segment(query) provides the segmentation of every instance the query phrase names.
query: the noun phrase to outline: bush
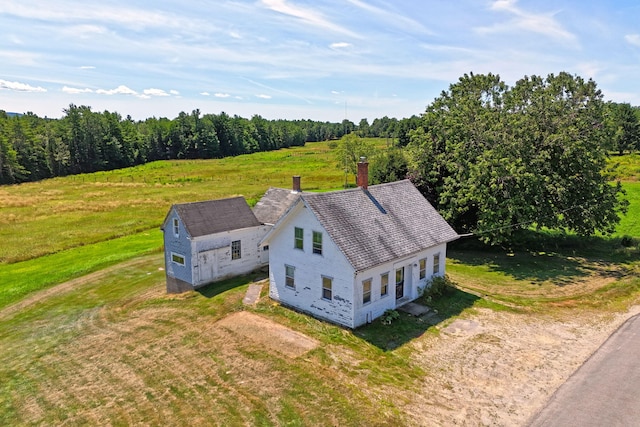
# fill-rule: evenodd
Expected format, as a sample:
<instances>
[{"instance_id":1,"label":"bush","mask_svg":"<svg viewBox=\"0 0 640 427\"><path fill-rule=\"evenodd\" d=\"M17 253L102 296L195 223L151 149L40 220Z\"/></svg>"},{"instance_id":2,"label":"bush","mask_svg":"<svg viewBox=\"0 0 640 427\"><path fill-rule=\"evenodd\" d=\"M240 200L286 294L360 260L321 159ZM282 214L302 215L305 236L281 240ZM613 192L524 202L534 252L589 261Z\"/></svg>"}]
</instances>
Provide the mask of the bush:
<instances>
[{"instance_id":1,"label":"bush","mask_svg":"<svg viewBox=\"0 0 640 427\"><path fill-rule=\"evenodd\" d=\"M399 318L400 316L399 312L393 309L387 309L380 318L382 324L385 325L389 325L395 320Z\"/></svg>"},{"instance_id":2,"label":"bush","mask_svg":"<svg viewBox=\"0 0 640 427\"><path fill-rule=\"evenodd\" d=\"M440 297L451 292L456 288L454 284L449 277L445 275L446 276L439 276L432 278L428 286L425 288L423 296L425 302L429 303L434 298Z\"/></svg>"},{"instance_id":3,"label":"bush","mask_svg":"<svg viewBox=\"0 0 640 427\"><path fill-rule=\"evenodd\" d=\"M635 240L633 237L626 235L624 235L621 239L621 245L624 247L631 247L635 245Z\"/></svg>"}]
</instances>

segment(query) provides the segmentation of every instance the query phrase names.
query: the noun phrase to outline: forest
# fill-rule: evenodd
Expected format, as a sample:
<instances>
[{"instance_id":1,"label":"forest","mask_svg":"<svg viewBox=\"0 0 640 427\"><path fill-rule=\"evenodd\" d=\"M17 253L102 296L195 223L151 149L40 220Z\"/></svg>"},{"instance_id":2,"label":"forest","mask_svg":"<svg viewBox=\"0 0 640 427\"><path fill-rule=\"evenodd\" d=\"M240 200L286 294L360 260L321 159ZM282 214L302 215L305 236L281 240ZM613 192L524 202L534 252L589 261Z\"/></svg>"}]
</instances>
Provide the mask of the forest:
<instances>
[{"instance_id":1,"label":"forest","mask_svg":"<svg viewBox=\"0 0 640 427\"><path fill-rule=\"evenodd\" d=\"M322 122L309 120L268 120L256 114L250 119L224 113L203 115L198 109L189 114L182 112L174 119L152 117L142 121L134 121L130 116L124 117L117 112L95 112L88 106L72 105L63 110L65 115L59 119L42 118L32 113L10 115L0 109L0 184L12 184L68 175L118 169L158 160L219 158L302 145L308 142L333 140L355 131L361 136L394 137L407 144L409 131L417 126L418 116L401 120L385 117L375 120L370 124L364 118L357 125L346 119L339 123Z\"/></svg>"}]
</instances>

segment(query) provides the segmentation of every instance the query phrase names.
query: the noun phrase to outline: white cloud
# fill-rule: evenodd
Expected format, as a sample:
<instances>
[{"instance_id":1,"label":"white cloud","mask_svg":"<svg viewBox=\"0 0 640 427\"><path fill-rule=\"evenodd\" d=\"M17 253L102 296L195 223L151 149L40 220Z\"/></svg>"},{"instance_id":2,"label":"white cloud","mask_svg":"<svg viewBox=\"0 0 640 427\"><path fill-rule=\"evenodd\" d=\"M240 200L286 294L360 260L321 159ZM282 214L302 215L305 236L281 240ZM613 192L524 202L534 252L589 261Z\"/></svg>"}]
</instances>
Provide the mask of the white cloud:
<instances>
[{"instance_id":1,"label":"white cloud","mask_svg":"<svg viewBox=\"0 0 640 427\"><path fill-rule=\"evenodd\" d=\"M210 96L210 93L206 92L200 92L200 95L205 96Z\"/></svg>"},{"instance_id":2,"label":"white cloud","mask_svg":"<svg viewBox=\"0 0 640 427\"><path fill-rule=\"evenodd\" d=\"M240 34L239 33L235 31L231 31L230 33L229 31L229 36L235 39L240 39L242 38Z\"/></svg>"},{"instance_id":3,"label":"white cloud","mask_svg":"<svg viewBox=\"0 0 640 427\"><path fill-rule=\"evenodd\" d=\"M226 98L230 97L230 94L226 93L215 93L214 96L220 98Z\"/></svg>"},{"instance_id":4,"label":"white cloud","mask_svg":"<svg viewBox=\"0 0 640 427\"><path fill-rule=\"evenodd\" d=\"M84 89L65 86L62 89L63 92L70 94L90 93L94 92L92 90L88 88L84 88Z\"/></svg>"},{"instance_id":5,"label":"white cloud","mask_svg":"<svg viewBox=\"0 0 640 427\"><path fill-rule=\"evenodd\" d=\"M348 35L352 37L360 38L361 37L347 29L335 24L330 20L326 18L320 13L314 10L307 8L305 8L292 4L286 0L262 0L261 3L269 9L279 13L294 17L299 19L310 25L326 30Z\"/></svg>"},{"instance_id":6,"label":"white cloud","mask_svg":"<svg viewBox=\"0 0 640 427\"><path fill-rule=\"evenodd\" d=\"M345 42L335 42L337 43L332 43L330 46L330 48L335 49L340 49L347 48L353 46L349 43Z\"/></svg>"},{"instance_id":7,"label":"white cloud","mask_svg":"<svg viewBox=\"0 0 640 427\"><path fill-rule=\"evenodd\" d=\"M413 19L412 19L388 9L384 9L364 2L360 0L347 0L352 4L366 11L383 19L386 26L392 25L405 30L412 30L420 33L433 34L433 32L424 27L421 23Z\"/></svg>"},{"instance_id":8,"label":"white cloud","mask_svg":"<svg viewBox=\"0 0 640 427\"><path fill-rule=\"evenodd\" d=\"M525 31L531 32L543 35L553 39L575 42L577 37L565 29L555 18L556 13L538 14L526 11L516 5L517 0L495 0L490 7L491 10L508 13L515 16L512 20L504 23L500 23L489 27L477 27L476 31L480 33L515 33Z\"/></svg>"},{"instance_id":9,"label":"white cloud","mask_svg":"<svg viewBox=\"0 0 640 427\"><path fill-rule=\"evenodd\" d=\"M99 25L93 25L85 24L81 25L71 26L64 29L63 32L69 36L82 39L87 39L91 38L96 35L100 35L108 33L108 31L106 27Z\"/></svg>"},{"instance_id":10,"label":"white cloud","mask_svg":"<svg viewBox=\"0 0 640 427\"><path fill-rule=\"evenodd\" d=\"M6 80L0 80L0 90L3 89L14 91L23 92L47 92L47 90L39 86L35 87L25 83L8 81Z\"/></svg>"},{"instance_id":11,"label":"white cloud","mask_svg":"<svg viewBox=\"0 0 640 427\"><path fill-rule=\"evenodd\" d=\"M117 87L117 88L109 90L100 89L96 90L96 93L100 94L111 95L117 94L134 95L138 95L138 93L124 85L121 85Z\"/></svg>"},{"instance_id":12,"label":"white cloud","mask_svg":"<svg viewBox=\"0 0 640 427\"><path fill-rule=\"evenodd\" d=\"M625 35L625 39L629 44L640 47L640 34L627 34L629 35Z\"/></svg>"},{"instance_id":13,"label":"white cloud","mask_svg":"<svg viewBox=\"0 0 640 427\"><path fill-rule=\"evenodd\" d=\"M174 90L173 89L169 91L170 94L176 96L180 95L180 92L176 90Z\"/></svg>"},{"instance_id":14,"label":"white cloud","mask_svg":"<svg viewBox=\"0 0 640 427\"><path fill-rule=\"evenodd\" d=\"M170 95L165 91L161 89L154 88L151 88L143 90L143 94L150 97L153 96L159 96L163 97L168 96Z\"/></svg>"},{"instance_id":15,"label":"white cloud","mask_svg":"<svg viewBox=\"0 0 640 427\"><path fill-rule=\"evenodd\" d=\"M96 68L95 66L80 66L79 68L83 70L92 70Z\"/></svg>"},{"instance_id":16,"label":"white cloud","mask_svg":"<svg viewBox=\"0 0 640 427\"><path fill-rule=\"evenodd\" d=\"M270 95L262 94L257 94L256 97L263 99L271 99L272 97Z\"/></svg>"}]
</instances>

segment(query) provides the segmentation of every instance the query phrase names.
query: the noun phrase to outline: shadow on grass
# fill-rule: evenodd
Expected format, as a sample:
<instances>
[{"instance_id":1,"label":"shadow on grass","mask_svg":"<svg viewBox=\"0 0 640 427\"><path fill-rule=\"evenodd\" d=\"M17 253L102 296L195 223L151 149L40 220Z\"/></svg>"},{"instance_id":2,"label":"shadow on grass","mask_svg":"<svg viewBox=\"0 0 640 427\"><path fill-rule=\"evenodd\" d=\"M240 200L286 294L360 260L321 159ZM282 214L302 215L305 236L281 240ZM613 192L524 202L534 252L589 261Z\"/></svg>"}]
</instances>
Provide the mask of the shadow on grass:
<instances>
[{"instance_id":1,"label":"shadow on grass","mask_svg":"<svg viewBox=\"0 0 640 427\"><path fill-rule=\"evenodd\" d=\"M601 266L633 261L638 255L638 248L626 248L623 238L585 237L560 233L525 231L517 235L510 250L486 245L475 239L467 239L450 244L447 255L451 259L455 260L462 264L473 266L484 266L491 271L499 271L519 280L529 280L535 282L551 282L558 286L563 286L574 282L578 279L593 275L595 271L605 275L616 274L610 270L600 268Z\"/></svg>"},{"instance_id":2,"label":"shadow on grass","mask_svg":"<svg viewBox=\"0 0 640 427\"><path fill-rule=\"evenodd\" d=\"M353 334L381 349L387 351L393 350L422 335L442 322L459 314L466 309L474 305L480 298L475 295L465 292L456 288L450 287L440 296L427 303L423 297L413 302L432 308L429 312L419 317L399 311L400 317L388 325L383 324L380 318L376 319L373 323L356 329Z\"/></svg>"},{"instance_id":3,"label":"shadow on grass","mask_svg":"<svg viewBox=\"0 0 640 427\"><path fill-rule=\"evenodd\" d=\"M212 298L225 292L266 278L266 273L259 271L249 274L211 283L196 290L198 293L207 298Z\"/></svg>"}]
</instances>

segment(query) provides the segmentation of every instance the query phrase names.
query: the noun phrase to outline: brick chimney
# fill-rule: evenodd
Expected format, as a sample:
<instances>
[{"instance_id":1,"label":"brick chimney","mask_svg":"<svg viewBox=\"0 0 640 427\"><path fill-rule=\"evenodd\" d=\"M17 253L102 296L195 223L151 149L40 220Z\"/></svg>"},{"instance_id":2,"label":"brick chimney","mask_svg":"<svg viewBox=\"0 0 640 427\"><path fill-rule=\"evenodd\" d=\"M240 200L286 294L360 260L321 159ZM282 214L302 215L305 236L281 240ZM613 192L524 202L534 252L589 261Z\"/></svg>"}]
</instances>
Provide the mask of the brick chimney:
<instances>
[{"instance_id":1,"label":"brick chimney","mask_svg":"<svg viewBox=\"0 0 640 427\"><path fill-rule=\"evenodd\" d=\"M298 176L293 176L293 180L292 191L294 193L298 193L302 191L301 188L301 178L298 174Z\"/></svg>"},{"instance_id":2,"label":"brick chimney","mask_svg":"<svg viewBox=\"0 0 640 427\"><path fill-rule=\"evenodd\" d=\"M361 189L367 190L368 186L368 163L366 157L360 157L360 161L357 165L357 177L356 182L357 186L363 188Z\"/></svg>"}]
</instances>

